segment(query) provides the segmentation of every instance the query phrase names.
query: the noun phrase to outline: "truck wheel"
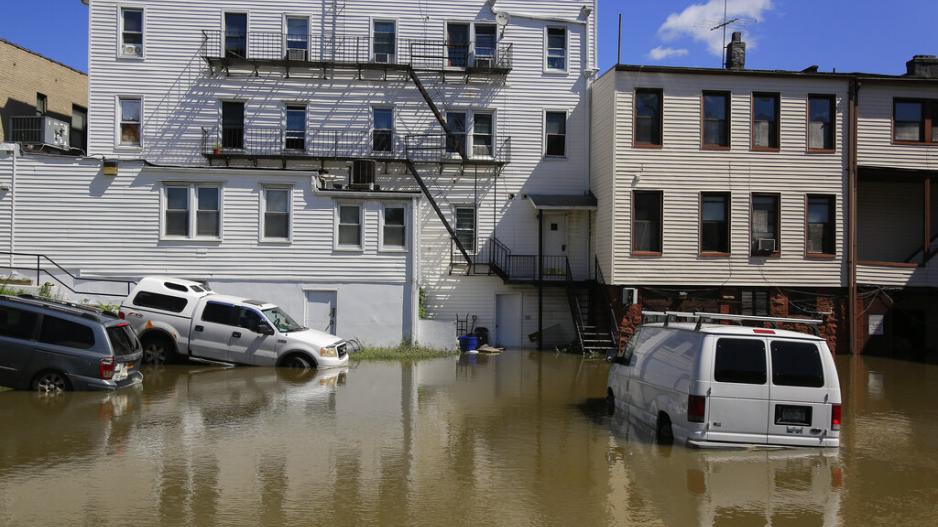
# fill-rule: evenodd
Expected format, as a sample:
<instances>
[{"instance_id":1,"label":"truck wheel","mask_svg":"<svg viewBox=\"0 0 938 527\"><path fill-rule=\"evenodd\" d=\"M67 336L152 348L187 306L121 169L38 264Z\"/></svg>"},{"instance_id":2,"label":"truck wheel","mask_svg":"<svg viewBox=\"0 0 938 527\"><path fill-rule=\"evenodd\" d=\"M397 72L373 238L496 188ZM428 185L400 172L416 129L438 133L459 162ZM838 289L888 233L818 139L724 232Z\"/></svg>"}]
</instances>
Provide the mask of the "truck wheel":
<instances>
[{"instance_id":1,"label":"truck wheel","mask_svg":"<svg viewBox=\"0 0 938 527\"><path fill-rule=\"evenodd\" d=\"M607 388L606 404L607 414L610 416L614 415L615 411L615 398L612 390Z\"/></svg>"},{"instance_id":2,"label":"truck wheel","mask_svg":"<svg viewBox=\"0 0 938 527\"><path fill-rule=\"evenodd\" d=\"M40 393L49 395L58 394L71 389L70 383L65 375L56 371L49 370L49 371L40 372L33 380L31 384L32 390L36 391Z\"/></svg>"},{"instance_id":3,"label":"truck wheel","mask_svg":"<svg viewBox=\"0 0 938 527\"><path fill-rule=\"evenodd\" d=\"M656 430L656 438L658 443L662 445L671 445L674 439L673 435L673 431L670 419L666 414L660 413L657 421Z\"/></svg>"},{"instance_id":4,"label":"truck wheel","mask_svg":"<svg viewBox=\"0 0 938 527\"><path fill-rule=\"evenodd\" d=\"M171 362L176 358L173 342L169 338L159 335L151 335L146 337L142 340L143 354L143 363L153 365L159 365Z\"/></svg>"},{"instance_id":5,"label":"truck wheel","mask_svg":"<svg viewBox=\"0 0 938 527\"><path fill-rule=\"evenodd\" d=\"M288 356L282 361L281 366L287 368L301 370L308 370L315 369L316 366L310 358L301 354L295 353Z\"/></svg>"}]
</instances>

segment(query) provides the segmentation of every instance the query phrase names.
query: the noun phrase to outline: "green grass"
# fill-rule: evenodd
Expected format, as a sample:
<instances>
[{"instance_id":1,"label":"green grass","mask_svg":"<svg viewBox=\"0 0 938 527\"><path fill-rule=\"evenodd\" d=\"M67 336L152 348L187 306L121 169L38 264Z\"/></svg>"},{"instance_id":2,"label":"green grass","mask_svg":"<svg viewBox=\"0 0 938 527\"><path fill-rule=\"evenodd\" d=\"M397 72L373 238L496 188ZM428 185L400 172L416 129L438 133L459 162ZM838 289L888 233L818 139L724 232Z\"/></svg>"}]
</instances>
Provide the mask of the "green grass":
<instances>
[{"instance_id":1,"label":"green grass","mask_svg":"<svg viewBox=\"0 0 938 527\"><path fill-rule=\"evenodd\" d=\"M403 344L397 347L365 347L360 352L352 354L350 359L354 361L420 361L452 356L456 355L457 351L445 351L408 344Z\"/></svg>"}]
</instances>

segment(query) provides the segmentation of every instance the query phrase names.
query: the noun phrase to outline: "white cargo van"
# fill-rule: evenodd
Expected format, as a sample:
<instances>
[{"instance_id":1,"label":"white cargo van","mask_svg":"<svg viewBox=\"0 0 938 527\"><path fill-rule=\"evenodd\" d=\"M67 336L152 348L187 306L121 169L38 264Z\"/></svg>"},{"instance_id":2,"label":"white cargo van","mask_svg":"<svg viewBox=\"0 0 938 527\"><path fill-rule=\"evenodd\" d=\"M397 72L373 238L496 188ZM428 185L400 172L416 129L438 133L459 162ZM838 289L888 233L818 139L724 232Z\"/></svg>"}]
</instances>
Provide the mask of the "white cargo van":
<instances>
[{"instance_id":1,"label":"white cargo van","mask_svg":"<svg viewBox=\"0 0 938 527\"><path fill-rule=\"evenodd\" d=\"M675 441L698 447L779 446L838 447L842 419L840 385L832 355L825 341L816 335L770 328L780 322L816 327L821 321L702 313L646 312L643 316L662 318L663 322L641 324L623 352L612 359L607 395L611 410L626 412L629 422L652 427L659 441L665 443ZM755 324L759 327L713 323L726 321Z\"/></svg>"}]
</instances>

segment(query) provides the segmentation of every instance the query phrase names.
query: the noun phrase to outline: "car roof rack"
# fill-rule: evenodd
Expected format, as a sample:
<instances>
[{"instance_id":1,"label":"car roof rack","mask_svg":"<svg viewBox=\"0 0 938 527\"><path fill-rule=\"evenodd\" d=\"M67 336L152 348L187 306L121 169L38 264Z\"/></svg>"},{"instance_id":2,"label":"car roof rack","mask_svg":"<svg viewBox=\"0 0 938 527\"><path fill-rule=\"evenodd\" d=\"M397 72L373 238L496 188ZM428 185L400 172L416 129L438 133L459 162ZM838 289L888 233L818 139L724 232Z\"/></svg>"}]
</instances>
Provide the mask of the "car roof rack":
<instances>
[{"instance_id":1,"label":"car roof rack","mask_svg":"<svg viewBox=\"0 0 938 527\"><path fill-rule=\"evenodd\" d=\"M664 317L664 327L668 327L672 319L691 319L695 324L695 331L699 331L704 321L726 321L737 322L741 325L745 322L758 322L771 324L772 328L778 329L778 324L800 324L810 326L815 336L819 335L818 326L822 324L823 320L782 317L775 317L729 314L699 312L657 311L643 311L643 324L646 317Z\"/></svg>"},{"instance_id":2,"label":"car roof rack","mask_svg":"<svg viewBox=\"0 0 938 527\"><path fill-rule=\"evenodd\" d=\"M35 295L26 293L28 294L10 295L9 299L25 301L30 304L53 309L57 308L66 313L66 308L79 311L78 313L68 313L99 322L103 321L106 318L116 318L111 315L91 306L73 303L68 301L51 299L39 297Z\"/></svg>"}]
</instances>

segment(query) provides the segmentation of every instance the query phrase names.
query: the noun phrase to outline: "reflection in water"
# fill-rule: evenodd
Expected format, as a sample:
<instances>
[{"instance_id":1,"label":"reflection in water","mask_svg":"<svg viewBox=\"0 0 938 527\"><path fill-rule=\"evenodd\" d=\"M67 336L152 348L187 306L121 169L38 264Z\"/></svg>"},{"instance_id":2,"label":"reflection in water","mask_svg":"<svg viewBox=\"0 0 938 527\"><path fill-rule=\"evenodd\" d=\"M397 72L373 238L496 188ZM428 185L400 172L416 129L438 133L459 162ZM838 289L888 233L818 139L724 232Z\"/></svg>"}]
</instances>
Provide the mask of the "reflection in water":
<instances>
[{"instance_id":1,"label":"reflection in water","mask_svg":"<svg viewBox=\"0 0 938 527\"><path fill-rule=\"evenodd\" d=\"M627 427L622 416L607 417L603 403L607 365L549 353L509 352L497 357L473 356L414 364L364 364L348 369L306 373L259 368L168 367L149 371L141 388L110 394L77 393L51 399L14 391L0 394L0 416L5 424L0 441L0 525L49 524L67 517L94 524L280 525L284 524L381 525L794 525L929 524L938 495L938 422L934 402L938 393L938 368L883 359L838 358L847 418L841 450L701 451L655 445L645 432Z\"/></svg>"}]
</instances>

